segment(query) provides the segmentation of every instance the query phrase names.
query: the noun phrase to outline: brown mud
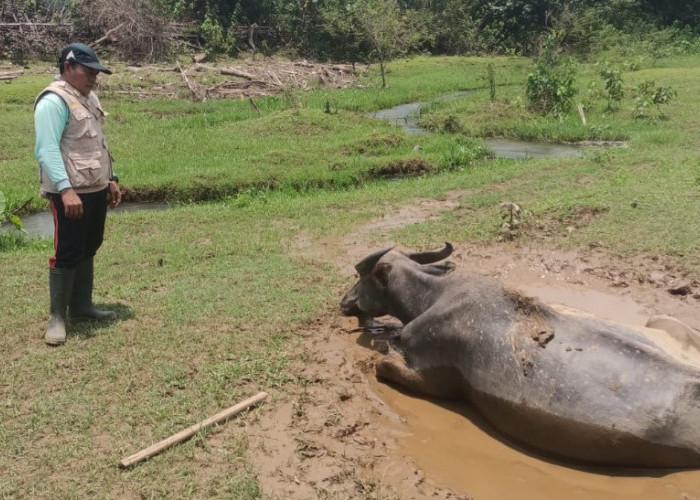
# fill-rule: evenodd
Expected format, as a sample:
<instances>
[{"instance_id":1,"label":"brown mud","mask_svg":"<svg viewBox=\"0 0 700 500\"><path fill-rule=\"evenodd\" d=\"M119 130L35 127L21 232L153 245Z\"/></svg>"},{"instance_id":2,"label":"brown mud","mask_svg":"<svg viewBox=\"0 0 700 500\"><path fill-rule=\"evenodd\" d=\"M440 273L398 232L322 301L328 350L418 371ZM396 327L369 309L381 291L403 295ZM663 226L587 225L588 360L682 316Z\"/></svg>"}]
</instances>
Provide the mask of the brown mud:
<instances>
[{"instance_id":1,"label":"brown mud","mask_svg":"<svg viewBox=\"0 0 700 500\"><path fill-rule=\"evenodd\" d=\"M343 318L336 307L324 312L302 335L296 381L274 395L251 430L250 451L265 499L452 499L503 500L594 499L617 500L700 500L700 471L620 470L574 466L529 452L497 436L466 404L418 398L375 380L374 363L387 347L375 336L359 330L355 318ZM598 248L586 248L576 252L559 251L543 244L537 246L510 242L486 245L459 244L451 258L457 265L457 272L475 272L497 278L516 291L562 307L572 308L629 325L643 326L650 315L662 314L672 315L696 328L700 327L698 283L655 256L624 258ZM387 245L371 243L395 227L425 221L455 207L462 192L452 192L443 200L421 200L365 225L343 239L315 241L302 234L296 242L300 258L337 265L347 277L347 289L354 283L354 264L371 251ZM688 293L674 295L673 291L685 287ZM339 300L345 290L337 290Z\"/></svg>"}]
</instances>

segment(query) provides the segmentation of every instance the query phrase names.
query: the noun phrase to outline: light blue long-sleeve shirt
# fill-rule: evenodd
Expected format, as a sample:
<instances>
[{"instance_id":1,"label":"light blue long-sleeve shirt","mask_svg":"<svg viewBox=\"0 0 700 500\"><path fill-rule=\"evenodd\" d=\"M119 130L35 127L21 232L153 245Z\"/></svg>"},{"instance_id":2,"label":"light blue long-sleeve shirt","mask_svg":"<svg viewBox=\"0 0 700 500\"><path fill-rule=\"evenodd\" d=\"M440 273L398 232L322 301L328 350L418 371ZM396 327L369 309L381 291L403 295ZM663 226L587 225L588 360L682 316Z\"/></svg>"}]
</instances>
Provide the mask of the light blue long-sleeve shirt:
<instances>
[{"instance_id":1,"label":"light blue long-sleeve shirt","mask_svg":"<svg viewBox=\"0 0 700 500\"><path fill-rule=\"evenodd\" d=\"M35 147L35 155L44 173L56 187L58 192L71 187L61 153L60 146L62 136L69 123L70 113L68 106L62 98L53 92L48 92L41 97L35 108L34 115L36 140Z\"/></svg>"}]
</instances>

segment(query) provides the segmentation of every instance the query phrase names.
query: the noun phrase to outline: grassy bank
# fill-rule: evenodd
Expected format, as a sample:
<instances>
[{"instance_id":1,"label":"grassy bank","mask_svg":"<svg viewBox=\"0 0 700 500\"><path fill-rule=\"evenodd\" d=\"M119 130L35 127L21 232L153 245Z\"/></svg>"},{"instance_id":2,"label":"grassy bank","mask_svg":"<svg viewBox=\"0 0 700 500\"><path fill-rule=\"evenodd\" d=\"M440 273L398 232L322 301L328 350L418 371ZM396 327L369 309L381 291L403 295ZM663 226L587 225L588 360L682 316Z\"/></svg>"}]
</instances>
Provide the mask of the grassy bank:
<instances>
[{"instance_id":1,"label":"grassy bank","mask_svg":"<svg viewBox=\"0 0 700 500\"><path fill-rule=\"evenodd\" d=\"M120 320L110 325L77 324L65 347L47 350L42 339L47 313L46 264L51 244L43 242L0 253L0 356L0 420L0 497L69 498L260 498L254 471L246 460L247 433L255 412L181 445L132 470L118 470L118 460L260 390L278 391L289 384L306 384L288 367L301 331L313 331L313 320L323 313L336 314L335 305L349 283L328 260L303 247L322 238L339 242L364 222L396 206L460 190L459 205L435 220L375 235L377 247L389 240L416 247L443 242L496 241L500 238L500 201L515 201L526 211L519 240L573 249L594 244L623 254L659 254L697 278L700 274L700 164L697 153L700 142L700 59L674 59L622 75L627 88L649 78L678 90L678 97L665 107L666 120L633 120L629 95L616 112L606 112L601 100L590 100L585 127L577 115L563 121L534 117L523 106L523 85L529 62L522 59L421 58L393 63L387 91L372 86L375 76L362 81L366 88L322 90L256 99L257 110L247 101L134 101L107 93L102 101L111 114L107 131L124 187L137 195L190 200L213 197L215 201L197 204L181 203L166 211L110 215L106 242L97 259L97 298L117 309ZM34 210L43 207L36 194L31 102L49 75L32 73L0 88L0 188L17 203L31 198ZM628 148L589 148L581 158L510 160L481 159L472 134L574 140L590 138L626 138ZM431 106L422 120L439 132L451 115L461 132L408 137L397 127L365 118L367 112L452 91L484 88L487 64L496 65L497 95L492 103L488 91ZM417 177L392 182L378 177L418 163ZM598 80L594 65L579 69L582 89Z\"/></svg>"},{"instance_id":2,"label":"grassy bank","mask_svg":"<svg viewBox=\"0 0 700 500\"><path fill-rule=\"evenodd\" d=\"M197 200L216 198L248 189L258 190L267 188L303 190L312 187L345 187L362 183L381 167L395 165L398 170L406 161L417 160L425 165L424 170L439 170L455 167L449 152L464 145L463 138L438 135L422 138L420 154L413 151L416 141L390 125L364 117L367 112L402 103L425 99L449 91L484 87L486 60L462 58L433 61L429 59L396 63L390 88L380 91L373 89L373 76L363 81L371 89L319 90L303 93L290 90L280 97L256 98L253 106L249 100L216 100L194 104L185 100L134 102L109 92L120 85L105 78L103 104L110 114L107 131L118 172L131 196L143 199ZM21 77L13 85L0 86L0 110L11 133L1 139L3 180L2 188L11 199L25 201L33 197L32 206L37 207L42 203L36 196L35 162L32 155L33 129L31 110L34 96L51 79L45 74ZM523 77L527 61L503 59L497 62L512 80ZM420 69L425 65L441 69L440 78L433 78L431 67ZM138 75L131 77L131 84L138 84ZM478 150L464 162L480 154Z\"/></svg>"}]
</instances>

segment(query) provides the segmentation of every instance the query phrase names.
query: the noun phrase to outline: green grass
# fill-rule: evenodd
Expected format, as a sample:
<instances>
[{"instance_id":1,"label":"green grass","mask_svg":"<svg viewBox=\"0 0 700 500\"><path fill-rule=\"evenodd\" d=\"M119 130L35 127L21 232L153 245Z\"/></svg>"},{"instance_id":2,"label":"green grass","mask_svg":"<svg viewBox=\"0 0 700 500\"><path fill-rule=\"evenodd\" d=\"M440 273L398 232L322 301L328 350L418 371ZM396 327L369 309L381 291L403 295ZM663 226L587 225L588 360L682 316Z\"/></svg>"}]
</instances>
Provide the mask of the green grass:
<instances>
[{"instance_id":1,"label":"green grass","mask_svg":"<svg viewBox=\"0 0 700 500\"><path fill-rule=\"evenodd\" d=\"M119 487L146 496L204 497L210 488L223 494L221 485L198 481L195 472L211 459L229 471L228 478L216 477L211 481L252 482L252 472L240 465L245 436L235 424L224 427L225 442L214 450L195 451L204 444L196 439L132 471L119 472L116 461L260 390L275 389L293 376L285 371L296 330L312 317L319 303L328 300L337 278L323 265L309 265L289 257L285 251L297 232L279 223L289 216L289 200L279 198L234 209L227 204L181 207L159 215L145 213L116 216L98 261L98 294L118 311L122 321L103 327L90 323L78 324L63 349L45 349L41 339L46 303L34 297L44 296L46 251L2 254L2 269L14 268L12 273L1 273L0 289L25 291L11 301L3 301L2 354L3 429L0 440L5 455L0 489L9 499L33 491L36 497L54 498L83 497L91 491L118 496ZM192 455L200 452L207 456L194 461Z\"/></svg>"},{"instance_id":2,"label":"green grass","mask_svg":"<svg viewBox=\"0 0 700 500\"><path fill-rule=\"evenodd\" d=\"M48 350L41 340L47 317L47 264L51 243L4 235L0 239L0 359L0 420L0 498L260 498L254 470L246 460L246 425L254 425L255 411L172 449L129 471L118 470L118 460L263 389L277 395L297 379L290 367L300 334L319 314L332 310L349 283L326 258L302 251L302 241L341 240L371 218L421 198L442 198L450 190L463 190L458 206L434 220L373 236L368 251L388 240L406 245L434 247L438 242L498 241L501 200L517 202L526 210L522 243L543 242L538 226L549 228L545 245L574 249L593 244L623 254L660 254L694 277L700 276L700 163L696 154L700 143L700 57L668 60L649 68L622 74L626 90L647 79L678 89L678 97L664 108L667 120L633 120L629 93L617 112L605 112L603 99L586 96L588 125L583 127L576 113L561 121L533 116L523 106L523 84L530 62L519 58L420 58L392 63L388 89L378 90L374 73L364 82L365 88L312 91L256 100L260 114L246 101L135 101L113 94L102 99L110 114L107 131L124 188L142 196L169 197L183 202L211 197L210 203L181 203L166 211L110 215L106 241L97 258L96 298L118 310L120 321L107 325L76 323L65 347ZM0 188L15 205L33 197L32 209L40 208L33 155L32 100L49 75L32 73L0 88ZM625 138L629 147L588 149L582 158L514 161L480 158L479 135L565 140ZM487 91L429 106L421 119L438 132L451 115L462 132L406 137L399 128L364 117L367 112L414 100L427 100L449 91L483 88L488 63L496 65L497 101L490 103ZM397 181L375 180L380 172L407 165L422 159L432 174ZM581 89L598 79L595 65L579 67ZM594 214L584 225L573 224L586 210ZM334 113L324 113L328 101Z\"/></svg>"},{"instance_id":3,"label":"green grass","mask_svg":"<svg viewBox=\"0 0 700 500\"><path fill-rule=\"evenodd\" d=\"M440 160L459 143L459 138L434 136L421 138L421 153L412 153L416 138L406 137L397 127L364 117L367 112L409 101L429 98L448 91L483 87L486 63L495 61L511 79L523 74L526 61L521 59L421 58L393 63L389 89L349 89L337 91L318 90L302 94L289 92L285 96L256 99L257 110L246 100L212 101L197 103L182 101L150 101L146 104L105 92L102 101L110 114L106 128L117 170L124 185L140 197L185 200L220 197L248 188L304 189L316 186L349 186L363 181L377 166L395 163L408 157L419 157L436 170L443 168ZM3 171L2 188L11 199L25 201L33 198L32 207L44 206L36 196L35 161L32 154L33 134L31 107L35 95L50 78L31 74L10 85L0 86L0 111L12 125L13 133L0 139L0 165ZM441 79L425 72L423 66L441 67ZM327 103L332 103L332 113L325 113ZM374 76L365 81L371 87ZM108 89L117 84L105 83Z\"/></svg>"}]
</instances>

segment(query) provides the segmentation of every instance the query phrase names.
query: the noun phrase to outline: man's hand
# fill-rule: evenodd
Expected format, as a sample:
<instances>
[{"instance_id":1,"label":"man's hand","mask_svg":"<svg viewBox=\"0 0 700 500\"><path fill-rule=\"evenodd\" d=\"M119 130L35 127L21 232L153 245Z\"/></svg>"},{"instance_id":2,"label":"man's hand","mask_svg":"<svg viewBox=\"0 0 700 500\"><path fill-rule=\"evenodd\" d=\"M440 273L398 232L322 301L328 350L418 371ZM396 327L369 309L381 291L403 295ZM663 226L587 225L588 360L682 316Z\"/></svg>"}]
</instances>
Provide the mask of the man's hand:
<instances>
[{"instance_id":1,"label":"man's hand","mask_svg":"<svg viewBox=\"0 0 700 500\"><path fill-rule=\"evenodd\" d=\"M114 181L109 181L109 188L110 191L109 196L109 206L113 209L117 207L121 202L121 193L118 182Z\"/></svg>"},{"instance_id":2,"label":"man's hand","mask_svg":"<svg viewBox=\"0 0 700 500\"><path fill-rule=\"evenodd\" d=\"M64 206L66 217L72 219L80 219L83 215L83 205L80 198L72 188L69 188L61 191L61 199Z\"/></svg>"}]
</instances>

